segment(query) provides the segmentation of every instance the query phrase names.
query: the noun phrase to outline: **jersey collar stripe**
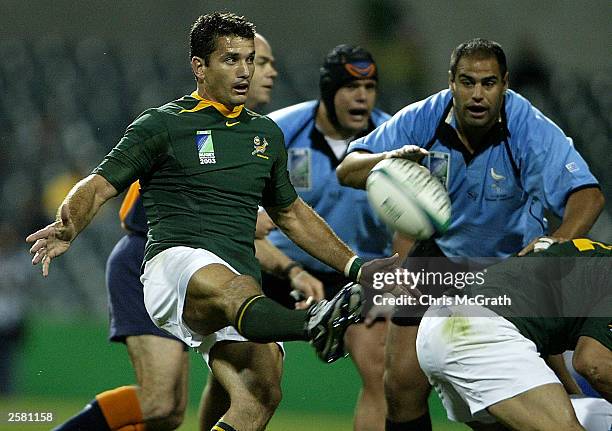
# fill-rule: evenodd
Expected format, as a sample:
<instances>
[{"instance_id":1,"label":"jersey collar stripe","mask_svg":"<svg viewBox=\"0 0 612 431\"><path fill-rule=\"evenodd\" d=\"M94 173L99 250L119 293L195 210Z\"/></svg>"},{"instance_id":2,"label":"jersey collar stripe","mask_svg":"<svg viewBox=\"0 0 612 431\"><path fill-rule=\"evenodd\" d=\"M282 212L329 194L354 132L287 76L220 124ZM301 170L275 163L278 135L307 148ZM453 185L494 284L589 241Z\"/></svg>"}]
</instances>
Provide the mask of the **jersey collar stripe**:
<instances>
[{"instance_id":1,"label":"jersey collar stripe","mask_svg":"<svg viewBox=\"0 0 612 431\"><path fill-rule=\"evenodd\" d=\"M218 111L223 115L228 118L234 118L238 117L241 113L244 105L239 105L230 110L221 103L216 102L202 98L195 90L191 95L191 96L200 101L194 108L188 110L184 109L180 111L180 113L187 112L196 112L210 106L214 107Z\"/></svg>"}]
</instances>

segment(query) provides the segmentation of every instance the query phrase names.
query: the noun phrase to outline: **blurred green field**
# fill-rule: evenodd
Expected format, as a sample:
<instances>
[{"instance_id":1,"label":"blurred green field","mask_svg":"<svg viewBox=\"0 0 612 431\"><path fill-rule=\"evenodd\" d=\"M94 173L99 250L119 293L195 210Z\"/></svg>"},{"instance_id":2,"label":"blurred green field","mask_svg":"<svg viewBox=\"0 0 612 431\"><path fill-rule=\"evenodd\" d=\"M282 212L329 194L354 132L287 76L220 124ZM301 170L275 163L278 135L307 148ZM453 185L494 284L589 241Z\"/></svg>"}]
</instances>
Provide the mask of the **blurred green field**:
<instances>
[{"instance_id":1,"label":"blurred green field","mask_svg":"<svg viewBox=\"0 0 612 431\"><path fill-rule=\"evenodd\" d=\"M64 321L39 319L30 322L26 341L16 371L17 394L9 398L0 398L0 431L45 430L52 428L49 424L6 424L7 412L54 412L55 426L74 414L99 392L119 386L134 383L134 377L124 346L106 342L107 330L105 321ZM330 365L323 364L316 359L310 347L304 343L288 343L283 380L283 401L268 427L270 431L298 431L315 430L348 431L352 430L352 410L361 384L350 360L342 360ZM179 430L197 430L197 407L207 372L201 356L193 352L191 356L189 407L186 420ZM437 398L433 397L430 402L435 429L445 431L469 429L461 425L448 422Z\"/></svg>"}]
</instances>

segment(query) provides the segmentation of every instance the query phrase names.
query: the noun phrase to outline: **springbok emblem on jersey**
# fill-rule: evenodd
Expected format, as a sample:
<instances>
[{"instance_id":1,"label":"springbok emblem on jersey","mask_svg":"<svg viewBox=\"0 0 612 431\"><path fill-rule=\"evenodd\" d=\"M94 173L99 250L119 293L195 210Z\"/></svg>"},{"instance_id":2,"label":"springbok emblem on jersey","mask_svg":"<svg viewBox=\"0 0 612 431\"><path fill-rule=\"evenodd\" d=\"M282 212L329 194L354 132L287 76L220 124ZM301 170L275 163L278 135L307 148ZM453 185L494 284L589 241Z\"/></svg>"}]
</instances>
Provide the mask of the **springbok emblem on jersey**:
<instances>
[{"instance_id":1,"label":"springbok emblem on jersey","mask_svg":"<svg viewBox=\"0 0 612 431\"><path fill-rule=\"evenodd\" d=\"M265 136L262 140L259 136L255 136L254 139L254 149L252 153L252 154L265 159L268 159L268 156L264 155L268 145L268 143L265 138Z\"/></svg>"}]
</instances>

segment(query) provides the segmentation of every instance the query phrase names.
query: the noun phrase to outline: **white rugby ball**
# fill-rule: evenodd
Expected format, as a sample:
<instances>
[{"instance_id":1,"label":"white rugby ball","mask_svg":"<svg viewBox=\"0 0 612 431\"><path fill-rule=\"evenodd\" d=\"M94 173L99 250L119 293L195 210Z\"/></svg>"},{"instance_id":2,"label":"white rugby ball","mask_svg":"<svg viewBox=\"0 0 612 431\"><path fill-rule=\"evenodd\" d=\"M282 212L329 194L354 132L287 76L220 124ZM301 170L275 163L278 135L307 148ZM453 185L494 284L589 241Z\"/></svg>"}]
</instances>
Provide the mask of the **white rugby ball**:
<instances>
[{"instance_id":1,"label":"white rugby ball","mask_svg":"<svg viewBox=\"0 0 612 431\"><path fill-rule=\"evenodd\" d=\"M366 186L368 198L372 207L385 223L395 230L416 239L426 239L432 236L435 232L444 233L450 224L451 212L451 205L449 196L442 184L424 167L412 161L398 158L391 158L380 161L372 170L367 179Z\"/></svg>"}]
</instances>

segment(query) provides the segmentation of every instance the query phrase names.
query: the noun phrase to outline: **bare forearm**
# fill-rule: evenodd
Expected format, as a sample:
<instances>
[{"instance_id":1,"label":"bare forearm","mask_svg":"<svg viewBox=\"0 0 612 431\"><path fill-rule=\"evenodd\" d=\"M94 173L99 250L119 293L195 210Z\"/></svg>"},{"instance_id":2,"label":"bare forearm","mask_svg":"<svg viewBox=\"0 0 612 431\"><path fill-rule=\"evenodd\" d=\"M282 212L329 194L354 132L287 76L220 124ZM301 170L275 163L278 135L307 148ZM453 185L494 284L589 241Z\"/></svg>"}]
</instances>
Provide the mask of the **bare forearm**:
<instances>
[{"instance_id":1,"label":"bare forearm","mask_svg":"<svg viewBox=\"0 0 612 431\"><path fill-rule=\"evenodd\" d=\"M319 216L299 198L288 208L277 210L270 210L269 213L274 221L294 243L313 256L338 271L343 272L347 263L355 254L350 248L339 239L323 219Z\"/></svg>"},{"instance_id":2,"label":"bare forearm","mask_svg":"<svg viewBox=\"0 0 612 431\"><path fill-rule=\"evenodd\" d=\"M603 209L605 200L600 190L596 188L590 188L577 191L569 196L564 213L562 224L553 234L554 237L570 239L586 235L597 219Z\"/></svg>"},{"instance_id":3,"label":"bare forearm","mask_svg":"<svg viewBox=\"0 0 612 431\"><path fill-rule=\"evenodd\" d=\"M429 154L426 150L415 145L408 144L399 148L381 153L373 154L362 151L356 151L346 156L335 172L341 184L355 188L365 189L366 185L366 181L372 169L380 161L391 158L400 158L415 161L419 161L424 157Z\"/></svg>"},{"instance_id":4,"label":"bare forearm","mask_svg":"<svg viewBox=\"0 0 612 431\"><path fill-rule=\"evenodd\" d=\"M415 244L416 244L416 240L408 237L402 234L395 232L393 236L393 252L399 254L400 262L405 262Z\"/></svg>"},{"instance_id":5,"label":"bare forearm","mask_svg":"<svg viewBox=\"0 0 612 431\"><path fill-rule=\"evenodd\" d=\"M68 205L70 218L75 228L75 237L88 225L104 202L117 194L116 190L104 179L98 175L90 175L77 183L66 196L59 209L56 217L59 221L61 208L66 204Z\"/></svg>"},{"instance_id":6,"label":"bare forearm","mask_svg":"<svg viewBox=\"0 0 612 431\"><path fill-rule=\"evenodd\" d=\"M255 240L256 256L260 263L262 270L279 276L284 275L283 270L293 261L266 239L259 239Z\"/></svg>"},{"instance_id":7,"label":"bare forearm","mask_svg":"<svg viewBox=\"0 0 612 431\"><path fill-rule=\"evenodd\" d=\"M365 189L367 178L372 168L379 162L387 157L386 153L373 154L357 151L348 155L337 168L336 173L341 184L347 186L360 189Z\"/></svg>"}]
</instances>

